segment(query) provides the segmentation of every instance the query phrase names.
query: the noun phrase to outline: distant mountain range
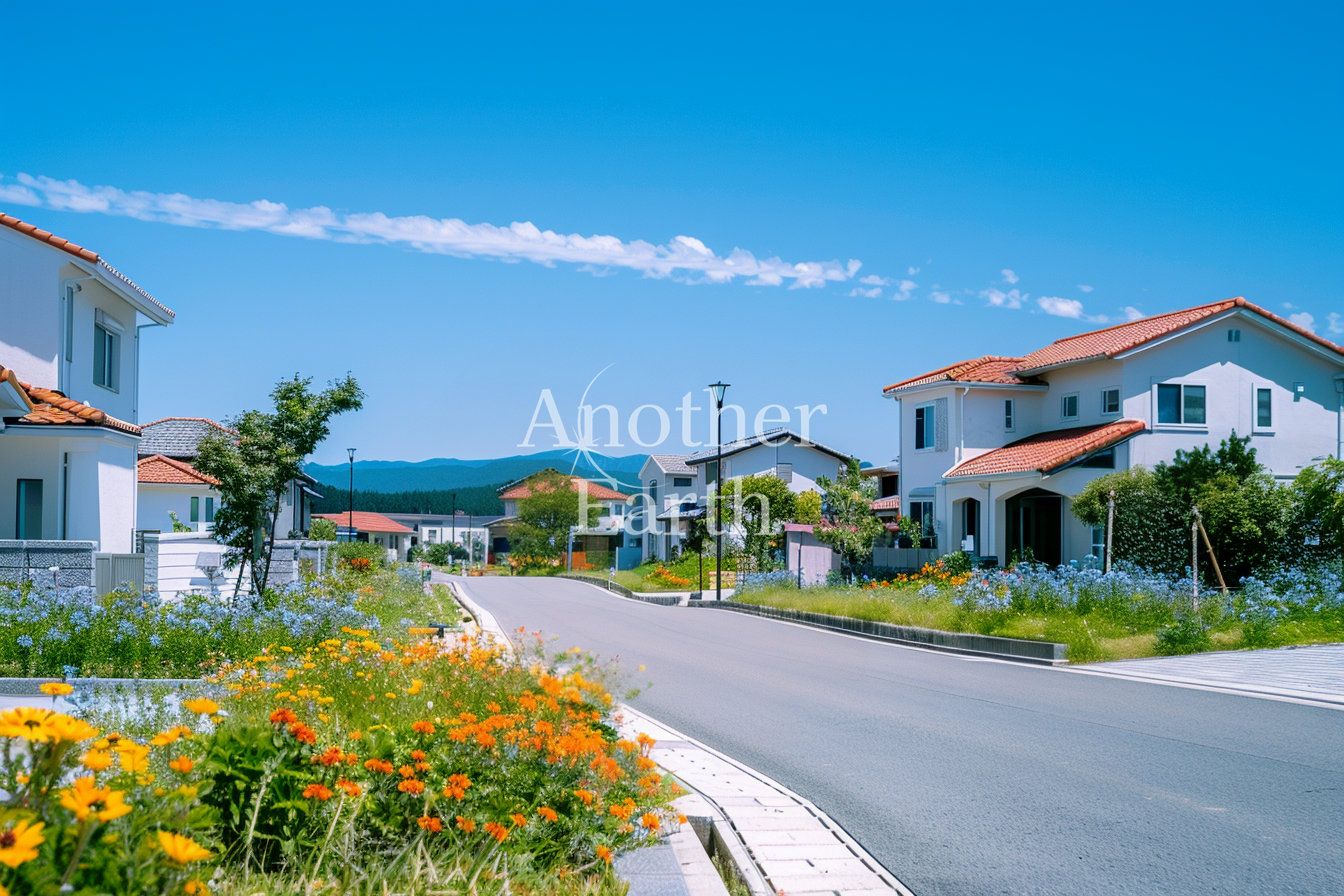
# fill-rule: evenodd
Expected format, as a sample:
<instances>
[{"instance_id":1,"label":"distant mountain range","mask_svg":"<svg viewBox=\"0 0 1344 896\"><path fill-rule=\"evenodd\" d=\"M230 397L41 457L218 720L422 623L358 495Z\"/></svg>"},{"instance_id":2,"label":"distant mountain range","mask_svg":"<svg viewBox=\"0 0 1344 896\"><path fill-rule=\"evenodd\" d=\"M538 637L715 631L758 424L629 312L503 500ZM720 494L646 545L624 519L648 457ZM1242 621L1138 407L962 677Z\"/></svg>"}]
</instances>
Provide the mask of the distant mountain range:
<instances>
[{"instance_id":1,"label":"distant mountain range","mask_svg":"<svg viewBox=\"0 0 1344 896\"><path fill-rule=\"evenodd\" d=\"M368 460L356 461L354 465L355 490L387 493L421 491L441 491L508 483L547 468L553 468L596 481L616 480L618 489L633 490L638 488L638 474L648 455L615 457L593 453L581 455L575 450L556 449L532 454L493 459L471 460L440 458L417 462ZM350 468L348 464L325 465L307 464L305 470L321 483L344 489L349 485Z\"/></svg>"}]
</instances>

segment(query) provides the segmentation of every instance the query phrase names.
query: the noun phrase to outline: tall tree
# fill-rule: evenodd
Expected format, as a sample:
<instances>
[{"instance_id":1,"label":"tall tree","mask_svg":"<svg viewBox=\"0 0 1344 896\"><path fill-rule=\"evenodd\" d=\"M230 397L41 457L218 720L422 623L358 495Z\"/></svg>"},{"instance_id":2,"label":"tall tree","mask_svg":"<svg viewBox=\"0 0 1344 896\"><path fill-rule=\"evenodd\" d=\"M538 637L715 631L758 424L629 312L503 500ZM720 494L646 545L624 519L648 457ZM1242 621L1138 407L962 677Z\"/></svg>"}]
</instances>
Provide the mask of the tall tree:
<instances>
[{"instance_id":1,"label":"tall tree","mask_svg":"<svg viewBox=\"0 0 1344 896\"><path fill-rule=\"evenodd\" d=\"M818 541L829 545L840 553L844 570L852 572L871 560L874 541L884 529L882 522L872 515L871 504L877 495L877 480L861 476L859 462L851 459L834 483L824 476L817 478L817 484L823 491L823 523L813 528Z\"/></svg>"},{"instance_id":2,"label":"tall tree","mask_svg":"<svg viewBox=\"0 0 1344 896\"><path fill-rule=\"evenodd\" d=\"M744 552L757 560L758 568L764 567L773 548L782 523L792 519L797 499L785 483L774 475L764 474L736 478L725 484L724 490L715 497L722 502L725 522L732 520L742 527L744 535Z\"/></svg>"},{"instance_id":3,"label":"tall tree","mask_svg":"<svg viewBox=\"0 0 1344 896\"><path fill-rule=\"evenodd\" d=\"M310 390L312 379L296 376L291 380L281 380L272 391L273 412L247 411L230 422L236 435L215 434L201 441L196 467L219 480L223 506L216 516L215 537L230 548L229 565L251 562L253 593L264 593L268 580L282 498L292 482L301 476L303 462L328 435L330 418L362 407L364 394L352 376L330 383L325 390L315 393Z\"/></svg>"},{"instance_id":4,"label":"tall tree","mask_svg":"<svg viewBox=\"0 0 1344 896\"><path fill-rule=\"evenodd\" d=\"M572 485L570 477L557 473L545 473L527 482L530 496L519 500L518 507L519 522L512 531L510 538L513 551L527 557L554 559L560 557L565 551L570 529L580 523L580 495ZM585 526L594 526L600 514L600 507L590 504Z\"/></svg>"}]
</instances>

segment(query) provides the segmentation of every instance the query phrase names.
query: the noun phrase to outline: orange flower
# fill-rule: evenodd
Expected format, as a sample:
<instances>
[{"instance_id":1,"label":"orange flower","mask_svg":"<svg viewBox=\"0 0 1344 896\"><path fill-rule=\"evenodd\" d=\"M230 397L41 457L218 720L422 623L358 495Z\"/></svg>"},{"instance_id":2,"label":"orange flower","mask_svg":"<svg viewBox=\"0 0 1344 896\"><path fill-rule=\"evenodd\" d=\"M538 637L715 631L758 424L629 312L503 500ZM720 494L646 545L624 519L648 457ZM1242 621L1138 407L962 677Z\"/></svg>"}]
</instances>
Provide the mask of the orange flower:
<instances>
[{"instance_id":1,"label":"orange flower","mask_svg":"<svg viewBox=\"0 0 1344 896\"><path fill-rule=\"evenodd\" d=\"M509 833L508 829L498 823L492 821L486 823L484 827L485 831L495 838L499 842L504 841Z\"/></svg>"},{"instance_id":2,"label":"orange flower","mask_svg":"<svg viewBox=\"0 0 1344 896\"><path fill-rule=\"evenodd\" d=\"M361 794L361 789L360 785L349 780L341 776L336 782L336 786L342 790L350 797L357 797Z\"/></svg>"},{"instance_id":3,"label":"orange flower","mask_svg":"<svg viewBox=\"0 0 1344 896\"><path fill-rule=\"evenodd\" d=\"M102 771L109 767L113 761L113 757L111 753L107 751L98 749L93 749L85 753L81 758L81 763L86 767L94 771Z\"/></svg>"},{"instance_id":4,"label":"orange flower","mask_svg":"<svg viewBox=\"0 0 1344 896\"><path fill-rule=\"evenodd\" d=\"M333 792L322 784L318 783L314 783L307 786L303 792L303 797L307 799L316 799L321 801L325 801L333 796Z\"/></svg>"},{"instance_id":5,"label":"orange flower","mask_svg":"<svg viewBox=\"0 0 1344 896\"><path fill-rule=\"evenodd\" d=\"M315 744L317 739L316 732L306 725L300 722L297 722L289 726L289 733L302 743Z\"/></svg>"},{"instance_id":6,"label":"orange flower","mask_svg":"<svg viewBox=\"0 0 1344 896\"><path fill-rule=\"evenodd\" d=\"M180 756L169 762L170 768L182 774L186 774L190 772L194 766L194 762L190 757L184 756Z\"/></svg>"},{"instance_id":7,"label":"orange flower","mask_svg":"<svg viewBox=\"0 0 1344 896\"><path fill-rule=\"evenodd\" d=\"M581 789L574 791L575 796L587 805L591 805L594 799L594 795L592 792Z\"/></svg>"},{"instance_id":8,"label":"orange flower","mask_svg":"<svg viewBox=\"0 0 1344 896\"><path fill-rule=\"evenodd\" d=\"M442 824L440 819L426 816L423 816L417 819L418 826L427 831L438 832L442 831Z\"/></svg>"},{"instance_id":9,"label":"orange flower","mask_svg":"<svg viewBox=\"0 0 1344 896\"><path fill-rule=\"evenodd\" d=\"M298 721L297 715L291 710L287 708L281 708L274 711L270 716L270 722L277 724L292 724Z\"/></svg>"},{"instance_id":10,"label":"orange flower","mask_svg":"<svg viewBox=\"0 0 1344 896\"><path fill-rule=\"evenodd\" d=\"M612 853L611 849L605 846L600 845L596 847L596 854L598 858L610 864L612 861Z\"/></svg>"},{"instance_id":11,"label":"orange flower","mask_svg":"<svg viewBox=\"0 0 1344 896\"><path fill-rule=\"evenodd\" d=\"M427 758L425 753L421 750L416 749L411 753L411 757L413 760L422 761Z\"/></svg>"},{"instance_id":12,"label":"orange flower","mask_svg":"<svg viewBox=\"0 0 1344 896\"><path fill-rule=\"evenodd\" d=\"M371 759L364 763L365 768L371 771L380 772L384 774L390 774L394 769L391 763L385 760Z\"/></svg>"},{"instance_id":13,"label":"orange flower","mask_svg":"<svg viewBox=\"0 0 1344 896\"><path fill-rule=\"evenodd\" d=\"M526 825L527 821L526 817L520 814L511 814L510 818L515 827L522 827Z\"/></svg>"},{"instance_id":14,"label":"orange flower","mask_svg":"<svg viewBox=\"0 0 1344 896\"><path fill-rule=\"evenodd\" d=\"M84 821L95 815L100 821L110 821L130 813L132 808L124 803L124 793L106 787L98 788L92 775L77 779L70 787L60 791L61 804L75 814L77 820Z\"/></svg>"},{"instance_id":15,"label":"orange flower","mask_svg":"<svg viewBox=\"0 0 1344 896\"><path fill-rule=\"evenodd\" d=\"M554 809L544 806L537 809L538 814L547 821L554 822L558 819L558 814Z\"/></svg>"},{"instance_id":16,"label":"orange flower","mask_svg":"<svg viewBox=\"0 0 1344 896\"><path fill-rule=\"evenodd\" d=\"M415 770L411 767L407 765L403 765L398 770L399 774L404 778L411 778L415 776Z\"/></svg>"},{"instance_id":17,"label":"orange flower","mask_svg":"<svg viewBox=\"0 0 1344 896\"><path fill-rule=\"evenodd\" d=\"M630 806L618 804L619 805L612 805L608 810L610 814L622 820L628 820L633 810Z\"/></svg>"},{"instance_id":18,"label":"orange flower","mask_svg":"<svg viewBox=\"0 0 1344 896\"><path fill-rule=\"evenodd\" d=\"M460 816L456 816L456 823L457 827L467 833L471 833L475 831L476 827L474 820Z\"/></svg>"},{"instance_id":19,"label":"orange flower","mask_svg":"<svg viewBox=\"0 0 1344 896\"><path fill-rule=\"evenodd\" d=\"M39 689L42 693L51 696L62 696L67 695L73 692L73 686L62 682L50 682L42 684Z\"/></svg>"},{"instance_id":20,"label":"orange flower","mask_svg":"<svg viewBox=\"0 0 1344 896\"><path fill-rule=\"evenodd\" d=\"M0 862L12 868L16 868L20 865L39 856L38 848L44 841L43 831L44 823L31 824L25 820L20 820L0 831Z\"/></svg>"},{"instance_id":21,"label":"orange flower","mask_svg":"<svg viewBox=\"0 0 1344 896\"><path fill-rule=\"evenodd\" d=\"M218 712L219 708L218 704L214 701L207 698L200 698L182 702L182 706L190 713L201 715L201 714L210 715Z\"/></svg>"},{"instance_id":22,"label":"orange flower","mask_svg":"<svg viewBox=\"0 0 1344 896\"><path fill-rule=\"evenodd\" d=\"M186 864L202 860L210 857L211 853L189 838L181 835L160 830L157 834L161 848L169 858L180 864Z\"/></svg>"},{"instance_id":23,"label":"orange flower","mask_svg":"<svg viewBox=\"0 0 1344 896\"><path fill-rule=\"evenodd\" d=\"M413 731L427 735L432 735L435 731L435 726L431 722L424 720L416 720L411 726Z\"/></svg>"},{"instance_id":24,"label":"orange flower","mask_svg":"<svg viewBox=\"0 0 1344 896\"><path fill-rule=\"evenodd\" d=\"M333 746L328 748L322 753L315 757L313 761L329 767L339 763L344 759L344 753L339 747Z\"/></svg>"},{"instance_id":25,"label":"orange flower","mask_svg":"<svg viewBox=\"0 0 1344 896\"><path fill-rule=\"evenodd\" d=\"M405 793L414 794L421 794L425 789L425 784L419 780L413 779L408 779L398 783L398 790Z\"/></svg>"},{"instance_id":26,"label":"orange flower","mask_svg":"<svg viewBox=\"0 0 1344 896\"><path fill-rule=\"evenodd\" d=\"M640 823L650 831L658 831L660 827L660 821L658 817L651 813L646 813L640 817Z\"/></svg>"},{"instance_id":27,"label":"orange flower","mask_svg":"<svg viewBox=\"0 0 1344 896\"><path fill-rule=\"evenodd\" d=\"M471 781L464 775L458 774L454 774L449 777L448 782L443 791L445 797L459 800L464 798L466 789L471 786Z\"/></svg>"}]
</instances>

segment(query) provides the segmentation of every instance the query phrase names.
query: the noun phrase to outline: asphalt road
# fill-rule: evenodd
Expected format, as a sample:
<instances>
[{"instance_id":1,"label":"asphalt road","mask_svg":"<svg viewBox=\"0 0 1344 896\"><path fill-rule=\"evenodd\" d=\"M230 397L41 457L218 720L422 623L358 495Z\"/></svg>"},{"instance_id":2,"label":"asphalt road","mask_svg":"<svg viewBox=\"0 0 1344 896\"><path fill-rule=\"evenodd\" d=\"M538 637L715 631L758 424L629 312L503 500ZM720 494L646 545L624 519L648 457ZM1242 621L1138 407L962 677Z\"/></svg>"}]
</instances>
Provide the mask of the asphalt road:
<instances>
[{"instance_id":1,"label":"asphalt road","mask_svg":"<svg viewBox=\"0 0 1344 896\"><path fill-rule=\"evenodd\" d=\"M475 578L464 580L471 595L507 629L540 630L556 650L576 646L619 661L629 685L648 686L631 705L748 764L816 802L919 896L938 894L1344 894L1344 711L1099 677L908 649L718 610L659 607L619 598L579 582L537 578Z\"/></svg>"}]
</instances>

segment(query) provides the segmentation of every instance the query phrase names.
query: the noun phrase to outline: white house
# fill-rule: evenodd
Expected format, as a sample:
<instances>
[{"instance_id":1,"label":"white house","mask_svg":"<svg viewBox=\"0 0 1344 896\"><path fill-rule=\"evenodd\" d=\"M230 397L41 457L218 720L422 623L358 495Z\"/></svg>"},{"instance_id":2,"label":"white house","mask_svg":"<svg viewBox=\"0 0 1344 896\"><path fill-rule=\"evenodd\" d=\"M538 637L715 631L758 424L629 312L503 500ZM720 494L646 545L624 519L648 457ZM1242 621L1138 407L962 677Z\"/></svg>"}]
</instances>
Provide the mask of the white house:
<instances>
[{"instance_id":1,"label":"white house","mask_svg":"<svg viewBox=\"0 0 1344 896\"><path fill-rule=\"evenodd\" d=\"M144 328L172 324L174 314L95 253L9 215L0 214L0 539L92 541L100 552L131 553L137 514L137 458L140 334Z\"/></svg>"},{"instance_id":2,"label":"white house","mask_svg":"<svg viewBox=\"0 0 1344 896\"><path fill-rule=\"evenodd\" d=\"M626 534L627 515L632 511L629 496L599 483L576 476L568 475L570 486L575 492L585 495L589 506L599 507L598 524L576 535L573 541L573 553L609 553L631 566L636 565L638 558L634 556L632 536ZM504 506L504 515L487 524L488 534L487 547L492 564L496 554L509 552L511 532L518 521L519 502L531 497L533 483L542 477L564 475L552 468L548 468L498 488L498 494ZM615 553L624 550L628 552L621 555Z\"/></svg>"},{"instance_id":3,"label":"white house","mask_svg":"<svg viewBox=\"0 0 1344 896\"><path fill-rule=\"evenodd\" d=\"M404 562L407 558L413 530L379 513L367 511L316 514L316 516L335 522L342 537L348 537L352 530L357 540L385 547L389 562Z\"/></svg>"},{"instance_id":4,"label":"white house","mask_svg":"<svg viewBox=\"0 0 1344 896\"><path fill-rule=\"evenodd\" d=\"M688 521L704 515L707 490L718 480L719 447L715 446L690 455L652 455L640 470L644 506L654 509L652 521L643 513L632 521L634 530L643 535L644 559L667 560L687 536ZM834 481L851 457L815 442L808 440L785 428L776 428L722 445L724 480L761 475L773 475L784 481L792 492L821 491L815 481L822 476Z\"/></svg>"},{"instance_id":5,"label":"white house","mask_svg":"<svg viewBox=\"0 0 1344 896\"><path fill-rule=\"evenodd\" d=\"M1038 560L1051 563L1102 555L1105 530L1085 527L1070 512L1071 501L1090 480L1113 471L1171 461L1177 450L1217 445L1233 433L1250 436L1259 460L1278 478L1287 480L1314 461L1340 455L1344 418L1344 349L1239 297L1140 320L1059 340L1023 357L988 356L962 362L885 387L884 396L896 399L900 423L900 505L905 515L924 521L926 546L952 552L965 544L972 552L1005 560L1030 548Z\"/></svg>"},{"instance_id":6,"label":"white house","mask_svg":"<svg viewBox=\"0 0 1344 896\"><path fill-rule=\"evenodd\" d=\"M138 464L139 502L136 527L138 533L173 531L170 511L177 515L178 521L197 531L208 530L222 501L217 481L195 469L192 464L199 452L199 442L209 434L235 436L234 431L212 420L195 417L167 417L144 425L141 429ZM308 532L313 498L322 496L314 490L317 481L304 474L299 478L291 481L281 498L275 529L278 538L292 537Z\"/></svg>"}]
</instances>

